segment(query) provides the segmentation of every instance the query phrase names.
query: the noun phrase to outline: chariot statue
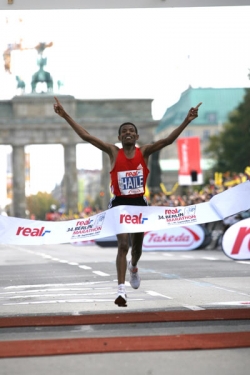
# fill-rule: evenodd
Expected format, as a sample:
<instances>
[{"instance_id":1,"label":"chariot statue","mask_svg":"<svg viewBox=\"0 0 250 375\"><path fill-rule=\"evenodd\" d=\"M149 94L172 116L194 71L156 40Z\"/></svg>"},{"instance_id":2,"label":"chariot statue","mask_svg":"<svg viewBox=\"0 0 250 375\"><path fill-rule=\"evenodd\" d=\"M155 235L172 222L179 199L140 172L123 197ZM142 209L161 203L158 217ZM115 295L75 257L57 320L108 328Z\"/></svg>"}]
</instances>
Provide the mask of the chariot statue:
<instances>
[{"instance_id":1,"label":"chariot statue","mask_svg":"<svg viewBox=\"0 0 250 375\"><path fill-rule=\"evenodd\" d=\"M48 44L44 43L39 43L35 48L37 49L39 56L37 63L39 67L38 71L32 75L32 80L31 85L32 89L32 93L36 93L36 87L37 83L46 83L47 87L47 92L53 92L53 79L50 73L44 70L44 66L48 65L47 64L47 58L43 57L43 53L44 51L47 47L51 47L53 44L52 42Z\"/></svg>"}]
</instances>

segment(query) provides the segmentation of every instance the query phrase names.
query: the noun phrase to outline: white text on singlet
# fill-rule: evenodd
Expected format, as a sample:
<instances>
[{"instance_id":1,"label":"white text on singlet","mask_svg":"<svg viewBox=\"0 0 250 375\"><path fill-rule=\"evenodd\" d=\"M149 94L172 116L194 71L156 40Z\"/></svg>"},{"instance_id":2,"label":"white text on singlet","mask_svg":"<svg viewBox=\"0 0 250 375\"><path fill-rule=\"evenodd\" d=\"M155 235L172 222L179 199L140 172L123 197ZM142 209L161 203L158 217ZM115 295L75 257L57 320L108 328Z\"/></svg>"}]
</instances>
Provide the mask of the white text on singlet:
<instances>
[{"instance_id":1,"label":"white text on singlet","mask_svg":"<svg viewBox=\"0 0 250 375\"><path fill-rule=\"evenodd\" d=\"M128 195L139 194L144 193L144 189L143 184L144 180L143 175L143 169L139 169L137 170L123 171L117 172L118 182L119 188L122 196L123 195Z\"/></svg>"}]
</instances>

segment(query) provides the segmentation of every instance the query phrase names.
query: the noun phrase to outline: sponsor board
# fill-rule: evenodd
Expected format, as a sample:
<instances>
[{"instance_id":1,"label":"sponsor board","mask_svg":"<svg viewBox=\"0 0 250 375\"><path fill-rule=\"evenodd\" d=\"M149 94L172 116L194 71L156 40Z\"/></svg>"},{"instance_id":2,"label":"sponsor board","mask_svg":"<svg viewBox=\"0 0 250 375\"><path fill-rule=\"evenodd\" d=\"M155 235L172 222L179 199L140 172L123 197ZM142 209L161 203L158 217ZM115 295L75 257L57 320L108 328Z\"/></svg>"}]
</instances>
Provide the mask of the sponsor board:
<instances>
[{"instance_id":1,"label":"sponsor board","mask_svg":"<svg viewBox=\"0 0 250 375\"><path fill-rule=\"evenodd\" d=\"M144 236L143 245L143 251L164 250L193 250L199 248L202 244L205 238L205 233L203 229L200 225L194 225L185 227L185 226L164 229L162 230L145 232Z\"/></svg>"},{"instance_id":2,"label":"sponsor board","mask_svg":"<svg viewBox=\"0 0 250 375\"><path fill-rule=\"evenodd\" d=\"M203 227L199 225L186 226L188 227L183 226L181 227L167 228L162 230L158 230L145 232L143 241L142 250L145 251L171 251L192 250L197 249L203 245L205 238L205 232ZM116 235L96 240L96 244L102 247L116 247L118 246Z\"/></svg>"},{"instance_id":3,"label":"sponsor board","mask_svg":"<svg viewBox=\"0 0 250 375\"><path fill-rule=\"evenodd\" d=\"M232 259L237 260L250 260L250 218L239 221L230 227L225 233L222 240L222 248L225 254Z\"/></svg>"}]
</instances>

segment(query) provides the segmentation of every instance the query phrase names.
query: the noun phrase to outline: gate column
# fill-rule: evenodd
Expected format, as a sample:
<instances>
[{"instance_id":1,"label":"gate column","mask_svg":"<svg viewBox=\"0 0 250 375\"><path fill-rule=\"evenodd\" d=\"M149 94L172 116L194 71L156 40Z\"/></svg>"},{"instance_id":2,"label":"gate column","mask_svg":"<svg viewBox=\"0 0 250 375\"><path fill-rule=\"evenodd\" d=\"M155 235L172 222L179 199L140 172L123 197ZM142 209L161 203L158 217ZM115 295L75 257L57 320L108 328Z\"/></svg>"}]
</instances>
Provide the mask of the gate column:
<instances>
[{"instance_id":1,"label":"gate column","mask_svg":"<svg viewBox=\"0 0 250 375\"><path fill-rule=\"evenodd\" d=\"M14 217L25 218L26 214L25 213L26 209L25 186L25 155L24 146L18 146L14 145L16 146L12 146L13 149L12 154L12 158L13 180L13 194L12 213Z\"/></svg>"},{"instance_id":2,"label":"gate column","mask_svg":"<svg viewBox=\"0 0 250 375\"><path fill-rule=\"evenodd\" d=\"M65 173L64 177L65 199L65 203L67 212L76 213L78 212L78 181L77 177L76 158L76 144L70 144L68 145L63 145L64 149L64 159Z\"/></svg>"}]
</instances>

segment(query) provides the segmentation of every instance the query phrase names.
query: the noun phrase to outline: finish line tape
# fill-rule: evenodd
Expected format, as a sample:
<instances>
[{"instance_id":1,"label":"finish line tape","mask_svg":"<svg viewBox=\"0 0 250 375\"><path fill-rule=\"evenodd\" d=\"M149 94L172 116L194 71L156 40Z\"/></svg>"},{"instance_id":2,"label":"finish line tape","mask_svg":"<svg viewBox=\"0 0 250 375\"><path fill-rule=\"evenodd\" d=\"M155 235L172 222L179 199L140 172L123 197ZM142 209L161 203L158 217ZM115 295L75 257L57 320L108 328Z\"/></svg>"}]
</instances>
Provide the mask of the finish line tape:
<instances>
[{"instance_id":1,"label":"finish line tape","mask_svg":"<svg viewBox=\"0 0 250 375\"><path fill-rule=\"evenodd\" d=\"M89 217L59 222L40 221L0 216L0 244L34 245L68 243L72 242L99 239L122 233L133 233L164 229L175 226L191 225L219 221L227 217L246 210L250 209L250 181L247 181L216 195L208 202L185 206L172 207L162 206L150 206L146 207L138 206L118 206Z\"/></svg>"}]
</instances>

